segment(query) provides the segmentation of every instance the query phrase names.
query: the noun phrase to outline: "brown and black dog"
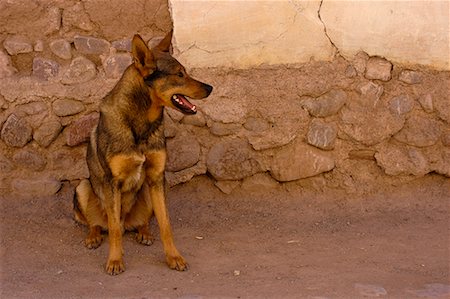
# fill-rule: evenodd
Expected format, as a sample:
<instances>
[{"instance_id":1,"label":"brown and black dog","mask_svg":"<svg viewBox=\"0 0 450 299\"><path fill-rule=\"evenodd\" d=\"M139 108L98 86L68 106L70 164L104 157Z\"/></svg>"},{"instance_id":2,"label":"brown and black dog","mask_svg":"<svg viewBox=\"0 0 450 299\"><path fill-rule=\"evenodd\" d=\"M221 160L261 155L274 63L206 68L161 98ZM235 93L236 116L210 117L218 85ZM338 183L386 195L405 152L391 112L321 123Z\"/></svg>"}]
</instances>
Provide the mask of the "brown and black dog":
<instances>
[{"instance_id":1,"label":"brown and black dog","mask_svg":"<svg viewBox=\"0 0 450 299\"><path fill-rule=\"evenodd\" d=\"M125 271L123 259L122 236L125 231L136 231L136 239L139 243L150 245L153 241L149 228L149 221L154 212L158 223L167 263L170 268L182 271L187 269L187 264L174 245L168 212L165 203L164 172L166 160L166 150L164 132L162 123L164 107L174 108L186 114L195 114L197 110L186 98L201 99L207 97L212 92L212 86L198 81L187 75L185 68L169 54L172 31L154 48L150 50L139 35L135 35L132 41L132 56L134 61L126 70L114 88L101 102L99 123L92 133L88 144L87 159L90 175L89 179L82 180L76 189L74 200L75 219L89 227L89 232L84 244L89 248L96 248L102 244L102 231L109 231L109 254L106 266L107 273L115 275Z\"/></svg>"}]
</instances>

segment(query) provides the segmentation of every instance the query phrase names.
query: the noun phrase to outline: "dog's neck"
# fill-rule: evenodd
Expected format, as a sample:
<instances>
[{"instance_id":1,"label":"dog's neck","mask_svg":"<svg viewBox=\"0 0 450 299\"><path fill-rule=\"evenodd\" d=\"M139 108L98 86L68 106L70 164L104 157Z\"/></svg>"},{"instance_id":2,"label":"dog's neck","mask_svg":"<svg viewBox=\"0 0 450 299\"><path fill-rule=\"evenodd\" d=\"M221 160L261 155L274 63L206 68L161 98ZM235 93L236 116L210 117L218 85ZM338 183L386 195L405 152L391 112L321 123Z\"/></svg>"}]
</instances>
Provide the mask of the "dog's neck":
<instances>
[{"instance_id":1,"label":"dog's neck","mask_svg":"<svg viewBox=\"0 0 450 299\"><path fill-rule=\"evenodd\" d=\"M132 88L127 88L132 92L126 95L131 101L127 104L133 106L131 110L133 112L141 115L141 114L145 113L145 117L148 122L152 123L161 120L164 108L160 103L163 102L157 97L156 92L143 81L139 76L135 76L134 72L139 72L131 65L125 72L121 81L126 82L132 82ZM136 78L133 80L125 80L125 76L130 76ZM120 86L117 90L121 90Z\"/></svg>"},{"instance_id":2,"label":"dog's neck","mask_svg":"<svg viewBox=\"0 0 450 299\"><path fill-rule=\"evenodd\" d=\"M146 113L147 117L147 118L150 122L154 122L162 117L163 112L164 110L164 106L159 104L161 102L157 97L156 93L150 87L150 99L151 103L149 108L148 108Z\"/></svg>"}]
</instances>

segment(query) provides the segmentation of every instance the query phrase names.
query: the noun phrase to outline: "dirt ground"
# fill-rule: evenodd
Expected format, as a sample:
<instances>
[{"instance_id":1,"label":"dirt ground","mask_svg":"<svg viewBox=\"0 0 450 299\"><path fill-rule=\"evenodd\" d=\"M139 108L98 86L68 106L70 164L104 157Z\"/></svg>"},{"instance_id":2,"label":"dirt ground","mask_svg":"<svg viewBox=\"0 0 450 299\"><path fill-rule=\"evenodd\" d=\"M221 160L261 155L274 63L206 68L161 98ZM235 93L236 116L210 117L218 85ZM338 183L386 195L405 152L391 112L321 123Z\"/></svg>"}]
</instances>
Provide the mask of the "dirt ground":
<instances>
[{"instance_id":1,"label":"dirt ground","mask_svg":"<svg viewBox=\"0 0 450 299\"><path fill-rule=\"evenodd\" d=\"M71 202L73 187L66 185L55 198L22 198L4 197L1 201L1 298L182 298L187 299L216 298L342 298L382 297L389 298L450 298L450 257L449 244L450 180L437 176L429 176L404 185L390 188L365 196L346 196L335 191L311 192L293 184L286 184L276 190L261 190L255 193L237 189L230 195L222 194L207 177L199 177L188 183L172 188L167 196L177 246L191 265L187 272L176 272L166 267L154 220L151 225L157 239L151 247L137 244L128 233L124 239L126 272L116 277L108 276L104 270L108 246L107 241L97 250L88 250L82 243L87 230L72 221Z\"/></svg>"}]
</instances>

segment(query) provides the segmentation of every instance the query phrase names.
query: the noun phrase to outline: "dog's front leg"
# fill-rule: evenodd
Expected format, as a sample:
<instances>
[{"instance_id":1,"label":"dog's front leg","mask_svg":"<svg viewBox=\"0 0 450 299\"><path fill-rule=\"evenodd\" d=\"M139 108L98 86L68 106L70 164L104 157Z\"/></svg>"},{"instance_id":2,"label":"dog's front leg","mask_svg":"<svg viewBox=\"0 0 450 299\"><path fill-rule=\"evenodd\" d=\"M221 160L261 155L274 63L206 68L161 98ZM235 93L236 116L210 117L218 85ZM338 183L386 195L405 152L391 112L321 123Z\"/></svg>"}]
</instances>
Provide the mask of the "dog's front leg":
<instances>
[{"instance_id":1,"label":"dog's front leg","mask_svg":"<svg viewBox=\"0 0 450 299\"><path fill-rule=\"evenodd\" d=\"M183 257L180 254L174 244L172 231L169 217L165 202L164 187L164 172L166 157L166 153L163 149L159 151L147 154L147 164L146 173L149 184L150 194L152 206L159 225L161 238L163 245L167 263L169 268L181 271L187 270L187 264Z\"/></svg>"},{"instance_id":2,"label":"dog's front leg","mask_svg":"<svg viewBox=\"0 0 450 299\"><path fill-rule=\"evenodd\" d=\"M112 190L109 192L111 196L108 196L108 200L105 207L107 215L108 221L109 245L109 253L108 260L106 266L106 270L108 274L115 275L122 273L125 269L123 261L122 235L121 212L121 192L117 186L113 186Z\"/></svg>"}]
</instances>

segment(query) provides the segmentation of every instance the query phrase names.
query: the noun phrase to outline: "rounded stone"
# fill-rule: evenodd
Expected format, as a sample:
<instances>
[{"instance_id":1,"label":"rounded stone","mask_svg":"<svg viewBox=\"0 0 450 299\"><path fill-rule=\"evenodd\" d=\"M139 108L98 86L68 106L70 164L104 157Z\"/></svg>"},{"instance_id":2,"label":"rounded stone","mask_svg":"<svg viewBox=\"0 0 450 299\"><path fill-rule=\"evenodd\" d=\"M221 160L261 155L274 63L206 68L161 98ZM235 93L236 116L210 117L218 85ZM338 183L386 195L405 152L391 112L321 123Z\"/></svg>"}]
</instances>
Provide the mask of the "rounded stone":
<instances>
[{"instance_id":1,"label":"rounded stone","mask_svg":"<svg viewBox=\"0 0 450 299\"><path fill-rule=\"evenodd\" d=\"M208 153L207 162L207 169L216 180L239 180L252 175L263 170L260 164L256 159L249 144L245 141L240 139L232 139L234 140L223 141L215 144Z\"/></svg>"},{"instance_id":2,"label":"rounded stone","mask_svg":"<svg viewBox=\"0 0 450 299\"><path fill-rule=\"evenodd\" d=\"M14 147L22 147L26 145L30 141L32 137L32 129L30 125L23 119L18 117L14 114L11 114L7 119L2 128L1 133L1 137L4 142L8 145Z\"/></svg>"},{"instance_id":3,"label":"rounded stone","mask_svg":"<svg viewBox=\"0 0 450 299\"><path fill-rule=\"evenodd\" d=\"M185 136L177 136L167 141L167 151L168 159L166 167L166 170L174 172L182 170L190 167L194 165L199 161L200 153L200 144L193 135L187 135Z\"/></svg>"}]
</instances>

